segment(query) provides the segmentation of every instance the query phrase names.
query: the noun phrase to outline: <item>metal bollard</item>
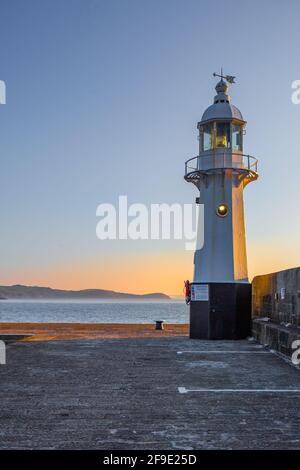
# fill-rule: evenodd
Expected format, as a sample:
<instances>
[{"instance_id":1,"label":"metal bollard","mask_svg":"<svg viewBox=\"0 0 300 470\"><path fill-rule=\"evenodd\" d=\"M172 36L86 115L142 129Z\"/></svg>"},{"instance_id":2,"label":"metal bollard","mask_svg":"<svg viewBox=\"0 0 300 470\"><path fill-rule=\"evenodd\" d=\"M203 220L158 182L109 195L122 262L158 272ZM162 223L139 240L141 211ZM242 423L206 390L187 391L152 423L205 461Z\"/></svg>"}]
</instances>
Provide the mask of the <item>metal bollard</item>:
<instances>
[{"instance_id":1,"label":"metal bollard","mask_svg":"<svg viewBox=\"0 0 300 470\"><path fill-rule=\"evenodd\" d=\"M155 329L156 330L163 330L164 328L164 324L163 326L164 320L158 320L160 321L155 321L156 324Z\"/></svg>"}]
</instances>

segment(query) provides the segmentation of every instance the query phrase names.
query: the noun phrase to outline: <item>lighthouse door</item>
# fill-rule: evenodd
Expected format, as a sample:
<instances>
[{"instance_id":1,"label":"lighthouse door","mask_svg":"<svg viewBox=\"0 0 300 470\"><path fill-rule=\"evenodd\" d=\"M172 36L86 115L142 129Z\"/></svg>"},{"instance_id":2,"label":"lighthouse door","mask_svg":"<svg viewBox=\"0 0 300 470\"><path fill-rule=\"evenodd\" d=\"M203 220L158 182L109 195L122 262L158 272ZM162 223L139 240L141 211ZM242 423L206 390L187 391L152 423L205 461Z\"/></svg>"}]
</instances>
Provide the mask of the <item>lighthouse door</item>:
<instances>
[{"instance_id":1,"label":"lighthouse door","mask_svg":"<svg viewBox=\"0 0 300 470\"><path fill-rule=\"evenodd\" d=\"M211 283L210 286L209 324L209 339L237 339L247 337L250 333L251 311L251 285L247 283Z\"/></svg>"},{"instance_id":2,"label":"lighthouse door","mask_svg":"<svg viewBox=\"0 0 300 470\"><path fill-rule=\"evenodd\" d=\"M209 338L214 339L233 338L235 330L235 293L234 284L218 283L212 283L210 286L210 298L209 333Z\"/></svg>"}]
</instances>

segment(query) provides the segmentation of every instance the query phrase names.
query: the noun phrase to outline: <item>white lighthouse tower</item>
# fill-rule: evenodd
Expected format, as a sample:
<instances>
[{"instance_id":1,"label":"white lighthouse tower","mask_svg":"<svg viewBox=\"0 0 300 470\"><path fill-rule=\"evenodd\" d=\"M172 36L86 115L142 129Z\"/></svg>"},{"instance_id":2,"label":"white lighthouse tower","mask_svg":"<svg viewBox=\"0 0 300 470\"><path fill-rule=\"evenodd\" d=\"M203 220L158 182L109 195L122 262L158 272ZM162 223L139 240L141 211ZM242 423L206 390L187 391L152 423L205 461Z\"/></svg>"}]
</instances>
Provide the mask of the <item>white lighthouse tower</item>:
<instances>
[{"instance_id":1,"label":"white lighthouse tower","mask_svg":"<svg viewBox=\"0 0 300 470\"><path fill-rule=\"evenodd\" d=\"M190 336L194 338L219 339L233 339L247 336L250 326L251 286L248 281L245 232L243 192L246 185L257 179L257 159L243 153L243 139L246 123L240 111L231 102L228 92L228 83L234 83L234 76L226 76L213 74L221 78L215 87L217 94L212 105L207 108L198 124L199 134L199 155L188 160L185 165L185 180L194 183L200 192L197 202L204 204L204 246L195 252L194 263L194 278L191 288L190 327Z\"/></svg>"}]
</instances>

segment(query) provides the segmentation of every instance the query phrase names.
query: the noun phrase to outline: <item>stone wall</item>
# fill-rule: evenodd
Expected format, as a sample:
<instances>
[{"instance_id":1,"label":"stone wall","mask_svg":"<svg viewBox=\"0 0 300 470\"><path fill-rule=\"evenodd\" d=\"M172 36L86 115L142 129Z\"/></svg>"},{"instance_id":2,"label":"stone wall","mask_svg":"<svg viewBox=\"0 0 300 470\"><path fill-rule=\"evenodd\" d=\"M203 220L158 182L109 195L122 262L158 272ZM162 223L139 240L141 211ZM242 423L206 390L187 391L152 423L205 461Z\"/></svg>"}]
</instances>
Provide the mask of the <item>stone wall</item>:
<instances>
[{"instance_id":1,"label":"stone wall","mask_svg":"<svg viewBox=\"0 0 300 470\"><path fill-rule=\"evenodd\" d=\"M300 267L287 270L255 277L252 282L252 315L253 319L260 317L269 318L271 322L285 326L300 327Z\"/></svg>"},{"instance_id":2,"label":"stone wall","mask_svg":"<svg viewBox=\"0 0 300 470\"><path fill-rule=\"evenodd\" d=\"M295 350L295 340L300 340L300 267L279 272L255 277L252 282L252 334L254 338L262 344L282 354L287 358L292 359L292 355Z\"/></svg>"},{"instance_id":3,"label":"stone wall","mask_svg":"<svg viewBox=\"0 0 300 470\"><path fill-rule=\"evenodd\" d=\"M300 339L300 330L294 327L289 327L281 326L277 324L270 322L266 322L260 319L255 319L252 323L252 335L257 341L263 345L268 347L273 350L277 351L291 359L292 355L295 350L294 341Z\"/></svg>"}]
</instances>

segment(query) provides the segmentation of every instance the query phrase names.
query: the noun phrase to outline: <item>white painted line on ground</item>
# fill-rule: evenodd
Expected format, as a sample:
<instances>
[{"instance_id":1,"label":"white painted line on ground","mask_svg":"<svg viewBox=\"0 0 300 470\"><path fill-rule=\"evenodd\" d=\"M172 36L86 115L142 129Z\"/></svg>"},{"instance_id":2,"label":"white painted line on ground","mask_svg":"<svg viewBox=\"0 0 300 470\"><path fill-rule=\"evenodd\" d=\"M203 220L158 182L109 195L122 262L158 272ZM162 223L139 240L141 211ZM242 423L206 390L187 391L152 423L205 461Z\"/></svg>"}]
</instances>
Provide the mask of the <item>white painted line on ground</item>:
<instances>
[{"instance_id":1,"label":"white painted line on ground","mask_svg":"<svg viewBox=\"0 0 300 470\"><path fill-rule=\"evenodd\" d=\"M181 394L185 394L191 392L198 392L219 393L237 393L235 392L242 393L295 393L299 393L300 389L207 389L203 388L195 389L188 389L185 387L178 387L178 392Z\"/></svg>"},{"instance_id":2,"label":"white painted line on ground","mask_svg":"<svg viewBox=\"0 0 300 470\"><path fill-rule=\"evenodd\" d=\"M210 350L202 351L198 350L192 351L186 350L188 351L178 351L177 353L178 355L185 354L207 354L211 353L216 354L270 354L270 351L241 351L215 350Z\"/></svg>"}]
</instances>

